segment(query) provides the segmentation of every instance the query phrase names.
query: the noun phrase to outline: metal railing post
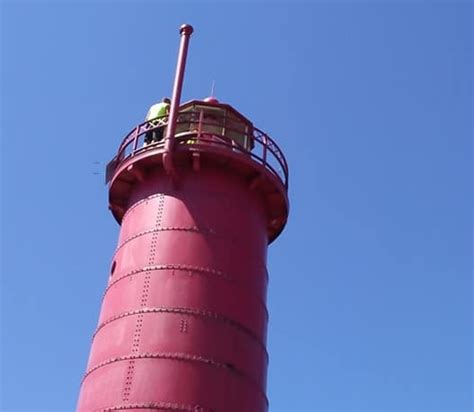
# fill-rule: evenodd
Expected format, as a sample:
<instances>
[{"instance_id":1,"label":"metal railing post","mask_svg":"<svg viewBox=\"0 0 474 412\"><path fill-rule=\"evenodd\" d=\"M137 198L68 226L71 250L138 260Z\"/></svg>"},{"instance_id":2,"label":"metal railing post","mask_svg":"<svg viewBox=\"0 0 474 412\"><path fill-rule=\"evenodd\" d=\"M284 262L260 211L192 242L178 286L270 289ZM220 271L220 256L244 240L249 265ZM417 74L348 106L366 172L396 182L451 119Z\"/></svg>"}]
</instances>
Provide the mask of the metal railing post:
<instances>
[{"instance_id":1,"label":"metal railing post","mask_svg":"<svg viewBox=\"0 0 474 412\"><path fill-rule=\"evenodd\" d=\"M137 126L134 131L134 142L132 151L132 155L136 152L138 143L138 138L140 126Z\"/></svg>"},{"instance_id":2,"label":"metal railing post","mask_svg":"<svg viewBox=\"0 0 474 412\"><path fill-rule=\"evenodd\" d=\"M263 146L264 146L263 157L264 165L268 164L267 163L267 154L268 138L266 134L264 132L263 137L264 137L263 142L264 143Z\"/></svg>"},{"instance_id":3,"label":"metal railing post","mask_svg":"<svg viewBox=\"0 0 474 412\"><path fill-rule=\"evenodd\" d=\"M202 130L202 125L204 114L204 110L201 108L200 110L198 124L198 129L197 140L198 142L201 138Z\"/></svg>"}]
</instances>

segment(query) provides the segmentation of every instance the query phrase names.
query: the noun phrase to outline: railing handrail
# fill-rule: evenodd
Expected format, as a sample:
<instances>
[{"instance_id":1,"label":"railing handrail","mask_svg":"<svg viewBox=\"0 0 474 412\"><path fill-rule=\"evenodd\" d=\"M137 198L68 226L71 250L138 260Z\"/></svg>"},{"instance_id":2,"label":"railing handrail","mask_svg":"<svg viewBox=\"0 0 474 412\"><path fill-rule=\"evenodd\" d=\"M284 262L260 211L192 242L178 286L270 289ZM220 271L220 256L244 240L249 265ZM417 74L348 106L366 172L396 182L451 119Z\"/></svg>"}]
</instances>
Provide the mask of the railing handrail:
<instances>
[{"instance_id":1,"label":"railing handrail","mask_svg":"<svg viewBox=\"0 0 474 412\"><path fill-rule=\"evenodd\" d=\"M289 173L286 159L276 142L265 133L251 124L236 120L235 124L243 124L249 126L249 130L245 131L230 127L226 124L213 122L202 118L203 107L197 110L191 110L180 112L177 121L177 126L184 124L192 124L196 126L196 130L189 130L182 132L178 132L175 137L178 140L184 140L188 139L192 136L197 136L199 143L209 144L227 147L248 155L267 169L279 178L287 190L288 186L288 177ZM149 148L150 149L155 148L160 145L154 144L144 147L138 147L138 142L141 136L149 132L168 126L168 115L165 115L143 122L138 125L127 134L120 144L117 154L109 164L115 162L113 169L110 173L110 177L106 177L108 182L122 162ZM252 146L261 146L262 156L259 156L254 152L259 151L242 147L239 143L225 135L214 132L205 131L205 126L221 126L225 133L229 131L239 133L244 136L252 142ZM269 155L275 159L281 169L282 175L269 163ZM203 137L203 135L211 135L220 138L221 142ZM217 113L212 113L215 119L225 118L225 113L223 116ZM132 146L130 153L126 155L125 154L130 145ZM237 143L236 147L233 142Z\"/></svg>"}]
</instances>

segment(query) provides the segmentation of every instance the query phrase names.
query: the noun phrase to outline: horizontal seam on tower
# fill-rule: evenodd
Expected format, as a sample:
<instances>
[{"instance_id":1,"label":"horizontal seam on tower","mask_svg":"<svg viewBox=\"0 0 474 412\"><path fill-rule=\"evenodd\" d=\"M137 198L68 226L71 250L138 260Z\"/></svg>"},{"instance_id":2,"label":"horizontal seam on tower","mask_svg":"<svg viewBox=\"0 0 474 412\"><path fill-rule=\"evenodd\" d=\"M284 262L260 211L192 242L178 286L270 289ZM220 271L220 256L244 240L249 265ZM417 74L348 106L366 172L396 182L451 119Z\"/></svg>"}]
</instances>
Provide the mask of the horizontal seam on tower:
<instances>
[{"instance_id":1,"label":"horizontal seam on tower","mask_svg":"<svg viewBox=\"0 0 474 412\"><path fill-rule=\"evenodd\" d=\"M113 254L111 260L113 261L116 259L117 255L121 248L131 241L138 238L149 234L153 234L166 231L179 231L195 233L199 233L210 234L215 236L220 237L215 231L214 229L208 228L201 228L192 226L188 227L179 227L165 227L159 228L149 229L139 232L128 238L118 245ZM262 267L265 274L265 281L268 286L269 277L268 271L264 263L258 262Z\"/></svg>"},{"instance_id":2,"label":"horizontal seam on tower","mask_svg":"<svg viewBox=\"0 0 474 412\"><path fill-rule=\"evenodd\" d=\"M257 389L257 390L268 403L265 393L253 379L237 368L233 364L219 362L212 359L197 355L192 355L185 353L175 353L163 352L153 353L145 352L147 353L142 353L117 357L109 359L98 364L87 370L82 380L81 385L82 385L87 377L96 370L116 362L141 359L161 359L186 362L202 363L213 367L223 369L229 371L238 376L253 383Z\"/></svg>"},{"instance_id":3,"label":"horizontal seam on tower","mask_svg":"<svg viewBox=\"0 0 474 412\"><path fill-rule=\"evenodd\" d=\"M110 412L123 410L134 409L142 409L157 410L179 412L196 412L196 405L189 405L179 404L164 402L151 402L149 403L138 403L118 405L99 409L96 409L95 412Z\"/></svg>"},{"instance_id":4,"label":"horizontal seam on tower","mask_svg":"<svg viewBox=\"0 0 474 412\"><path fill-rule=\"evenodd\" d=\"M149 229L139 232L131 236L123 241L116 249L114 253L114 258L117 253L124 245L133 240L142 236L149 234L162 232L167 231L179 231L197 233L203 233L215 235L215 231L212 229L201 229L197 227L193 226L185 227L172 226L170 227L164 227Z\"/></svg>"},{"instance_id":5,"label":"horizontal seam on tower","mask_svg":"<svg viewBox=\"0 0 474 412\"><path fill-rule=\"evenodd\" d=\"M131 311L124 312L109 318L100 324L93 335L93 339L102 328L116 320L129 316L150 313L161 313L184 314L192 316L196 316L219 321L229 324L242 331L256 341L263 349L268 362L268 355L265 346L257 335L249 328L236 321L218 313L210 311L191 308L189 308L155 307L157 308L143 308Z\"/></svg>"},{"instance_id":6,"label":"horizontal seam on tower","mask_svg":"<svg viewBox=\"0 0 474 412\"><path fill-rule=\"evenodd\" d=\"M225 280L230 280L230 276L226 273L222 271L203 267L198 267L189 265L177 264L163 264L165 265L146 266L142 268L133 270L120 277L116 279L111 283L107 286L103 294L102 300L104 300L109 290L117 283L122 280L134 275L148 272L149 271L174 270L177 270L193 272L205 274L215 275ZM257 300L265 312L265 316L267 320L269 316L267 307L260 297L257 297Z\"/></svg>"},{"instance_id":7,"label":"horizontal seam on tower","mask_svg":"<svg viewBox=\"0 0 474 412\"><path fill-rule=\"evenodd\" d=\"M130 276L141 273L149 271L160 270L177 270L190 271L213 275L226 279L229 279L229 276L225 273L219 270L211 269L203 267L179 264L163 264L161 265L157 265L147 266L137 269L135 269L116 279L108 285L104 292L104 296L107 294L108 290L118 282Z\"/></svg>"}]
</instances>

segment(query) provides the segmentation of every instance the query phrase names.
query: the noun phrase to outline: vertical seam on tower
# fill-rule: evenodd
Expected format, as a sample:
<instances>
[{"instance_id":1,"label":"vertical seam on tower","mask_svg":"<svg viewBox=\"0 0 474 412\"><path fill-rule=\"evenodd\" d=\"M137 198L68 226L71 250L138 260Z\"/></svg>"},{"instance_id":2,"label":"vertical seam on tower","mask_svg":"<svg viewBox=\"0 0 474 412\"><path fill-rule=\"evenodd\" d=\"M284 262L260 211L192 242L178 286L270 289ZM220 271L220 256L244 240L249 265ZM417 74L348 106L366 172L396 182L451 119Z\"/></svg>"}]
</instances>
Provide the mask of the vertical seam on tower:
<instances>
[{"instance_id":1,"label":"vertical seam on tower","mask_svg":"<svg viewBox=\"0 0 474 412\"><path fill-rule=\"evenodd\" d=\"M129 399L133 382L135 363L135 359L131 359L128 364L124 385L122 400L126 403ZM134 355L138 354L143 324L144 313L140 313L137 317L133 339L132 343L131 354ZM150 282L152 270L146 270L140 301L140 307L143 308L147 306L148 298L149 296ZM155 261L157 244L157 239L160 232L156 230L152 235L150 246L148 261L148 265L149 267L153 265ZM162 221L165 197L163 193L159 195L157 212L155 220L155 229L157 229L162 226Z\"/></svg>"}]
</instances>

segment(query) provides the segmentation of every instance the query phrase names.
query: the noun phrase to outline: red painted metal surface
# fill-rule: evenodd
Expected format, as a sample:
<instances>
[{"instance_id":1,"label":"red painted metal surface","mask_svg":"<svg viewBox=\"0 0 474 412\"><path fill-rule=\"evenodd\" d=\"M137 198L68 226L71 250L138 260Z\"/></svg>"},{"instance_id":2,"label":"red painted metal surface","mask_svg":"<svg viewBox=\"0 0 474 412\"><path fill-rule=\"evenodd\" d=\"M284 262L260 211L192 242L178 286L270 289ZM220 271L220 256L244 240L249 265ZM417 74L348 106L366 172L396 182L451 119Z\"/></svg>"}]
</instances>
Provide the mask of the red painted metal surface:
<instances>
[{"instance_id":1,"label":"red painted metal surface","mask_svg":"<svg viewBox=\"0 0 474 412\"><path fill-rule=\"evenodd\" d=\"M113 256L108 285L105 292L97 330L94 335L87 371L82 384L77 411L150 410L220 412L262 412L267 410L266 385L267 352L265 348L267 317L265 300L267 283L266 260L267 244L281 232L288 214L286 191L288 170L284 158L275 143L240 115L239 122L246 125L253 147L250 153L226 137L230 132L226 127L217 135L214 117L212 125L214 134L208 133L210 124L202 113L209 106L222 108L220 125L237 112L227 105L194 101L180 107L183 112L177 126L175 159L181 178L176 186L162 168L163 143L143 148L141 142L148 127L141 125L125 138L112 165L109 182L111 210L121 226L117 250ZM262 160L275 158L275 168ZM165 118L160 127L167 127ZM196 170L196 155L200 165Z\"/></svg>"},{"instance_id":2,"label":"red painted metal surface","mask_svg":"<svg viewBox=\"0 0 474 412\"><path fill-rule=\"evenodd\" d=\"M282 153L274 141L233 108L214 99L210 101L192 101L180 106L176 121L169 124L166 115L158 121L141 123L125 137L116 155L107 167L110 210L121 226L118 245L113 257L97 328L94 334L86 373L83 379L77 409L81 412L131 411L144 410L193 412L264 412L269 409L266 394L266 374L268 359L266 348L266 330L267 324L266 293L268 278L266 267L267 246L283 231L288 215L288 166ZM167 173L163 158L169 148L166 141L144 146L144 135L153 128L171 128L173 143L173 165L177 175Z\"/></svg>"}]
</instances>

